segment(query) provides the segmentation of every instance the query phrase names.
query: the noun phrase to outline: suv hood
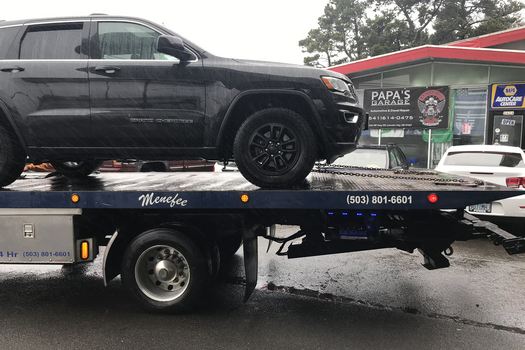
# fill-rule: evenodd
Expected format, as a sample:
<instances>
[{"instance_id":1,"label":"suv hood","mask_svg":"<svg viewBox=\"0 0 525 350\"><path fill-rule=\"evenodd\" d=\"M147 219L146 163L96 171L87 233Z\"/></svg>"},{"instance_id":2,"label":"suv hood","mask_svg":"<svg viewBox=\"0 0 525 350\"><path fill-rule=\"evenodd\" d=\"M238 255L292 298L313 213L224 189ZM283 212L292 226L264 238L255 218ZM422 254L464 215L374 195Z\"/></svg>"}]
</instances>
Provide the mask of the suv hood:
<instances>
[{"instance_id":1,"label":"suv hood","mask_svg":"<svg viewBox=\"0 0 525 350\"><path fill-rule=\"evenodd\" d=\"M287 71L293 75L297 75L313 77L328 76L335 77L347 81L351 81L348 77L342 74L330 70L324 69L303 65L266 61L238 59L231 58L230 60L232 64L239 64L248 67L252 67L258 71L262 69L269 73L283 74L284 71Z\"/></svg>"}]
</instances>

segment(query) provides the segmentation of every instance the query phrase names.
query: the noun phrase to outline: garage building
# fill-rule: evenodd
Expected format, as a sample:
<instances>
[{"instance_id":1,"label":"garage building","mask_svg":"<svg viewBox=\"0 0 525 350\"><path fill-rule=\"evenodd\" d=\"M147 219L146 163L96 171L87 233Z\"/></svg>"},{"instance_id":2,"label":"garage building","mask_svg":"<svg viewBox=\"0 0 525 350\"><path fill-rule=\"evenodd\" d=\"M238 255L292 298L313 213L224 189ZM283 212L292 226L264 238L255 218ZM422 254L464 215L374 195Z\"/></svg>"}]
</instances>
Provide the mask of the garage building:
<instances>
[{"instance_id":1,"label":"garage building","mask_svg":"<svg viewBox=\"0 0 525 350\"><path fill-rule=\"evenodd\" d=\"M477 144L501 144L525 147L524 119L525 109L525 26L438 46L427 45L369 58L329 68L346 75L355 83L360 102L371 113L370 130L365 132L361 140L362 144L378 144L395 143L401 146L411 163L419 167L435 167L445 150L452 145ZM411 94L413 102L405 99Z\"/></svg>"}]
</instances>

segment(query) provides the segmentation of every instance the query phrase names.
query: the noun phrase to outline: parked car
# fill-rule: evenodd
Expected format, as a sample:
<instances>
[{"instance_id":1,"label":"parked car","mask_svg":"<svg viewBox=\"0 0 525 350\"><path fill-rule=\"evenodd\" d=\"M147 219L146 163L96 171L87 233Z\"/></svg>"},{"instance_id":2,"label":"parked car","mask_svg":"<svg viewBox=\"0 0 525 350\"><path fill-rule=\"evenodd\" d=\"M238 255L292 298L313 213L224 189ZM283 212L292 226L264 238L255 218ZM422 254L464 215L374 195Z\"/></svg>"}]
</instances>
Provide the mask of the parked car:
<instances>
[{"instance_id":1,"label":"parked car","mask_svg":"<svg viewBox=\"0 0 525 350\"><path fill-rule=\"evenodd\" d=\"M467 176L500 185L525 190L525 154L521 148L497 145L467 145L465 146L453 146L446 151L436 169L438 171L451 174ZM467 207L467 212L498 224L516 234L525 235L525 195L514 197L489 203L482 203Z\"/></svg>"},{"instance_id":2,"label":"parked car","mask_svg":"<svg viewBox=\"0 0 525 350\"><path fill-rule=\"evenodd\" d=\"M111 161L104 161L98 171L105 172L163 172L186 171L214 171L215 167L215 162L213 162L202 160L188 160L166 161L118 161L115 160Z\"/></svg>"},{"instance_id":3,"label":"parked car","mask_svg":"<svg viewBox=\"0 0 525 350\"><path fill-rule=\"evenodd\" d=\"M364 124L365 114L360 107L351 81L344 75L331 71L295 65L222 58L212 54L164 27L142 19L98 15L94 16L0 22L0 186L7 186L19 176L26 162L51 162L56 169L67 176L86 176L99 167L104 160L115 159L156 160L198 158L216 160L234 160L242 174L251 182L262 187L287 187L303 180L319 158L331 160L354 150Z\"/></svg>"},{"instance_id":4,"label":"parked car","mask_svg":"<svg viewBox=\"0 0 525 350\"><path fill-rule=\"evenodd\" d=\"M406 157L402 150L396 145L388 144L390 145L359 145L356 150L335 160L333 164L337 165L361 167L366 167L386 169L391 169L395 168L408 169L409 167Z\"/></svg>"}]
</instances>

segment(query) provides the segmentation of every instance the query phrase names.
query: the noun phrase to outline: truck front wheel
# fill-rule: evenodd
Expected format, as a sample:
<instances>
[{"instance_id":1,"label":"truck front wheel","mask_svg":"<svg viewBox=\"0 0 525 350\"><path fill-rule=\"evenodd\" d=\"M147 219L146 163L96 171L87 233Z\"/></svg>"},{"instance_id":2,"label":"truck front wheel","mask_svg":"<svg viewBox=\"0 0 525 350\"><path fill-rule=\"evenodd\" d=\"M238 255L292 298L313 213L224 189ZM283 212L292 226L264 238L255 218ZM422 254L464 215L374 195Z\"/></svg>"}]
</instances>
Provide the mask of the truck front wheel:
<instances>
[{"instance_id":1,"label":"truck front wheel","mask_svg":"<svg viewBox=\"0 0 525 350\"><path fill-rule=\"evenodd\" d=\"M257 112L252 115L241 125L234 142L234 155L235 161L240 171L247 180L260 187L275 188L289 187L303 181L312 169L317 158L317 140L312 130L304 117L293 111L283 108L269 108Z\"/></svg>"},{"instance_id":2,"label":"truck front wheel","mask_svg":"<svg viewBox=\"0 0 525 350\"><path fill-rule=\"evenodd\" d=\"M200 248L190 239L182 233L171 229L154 229L137 236L129 245L124 254L122 268L122 279L123 283L135 298L145 307L150 310L159 311L176 312L186 310L195 304L199 298L209 277L205 258Z\"/></svg>"}]
</instances>

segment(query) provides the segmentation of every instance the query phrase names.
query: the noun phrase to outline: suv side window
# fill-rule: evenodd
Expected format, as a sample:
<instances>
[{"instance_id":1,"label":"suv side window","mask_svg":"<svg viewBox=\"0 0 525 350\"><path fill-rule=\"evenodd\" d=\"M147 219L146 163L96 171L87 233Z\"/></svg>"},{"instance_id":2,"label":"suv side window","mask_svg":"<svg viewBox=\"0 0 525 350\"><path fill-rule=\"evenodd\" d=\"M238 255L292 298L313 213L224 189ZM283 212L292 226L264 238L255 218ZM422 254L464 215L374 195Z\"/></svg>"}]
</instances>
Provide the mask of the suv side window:
<instances>
[{"instance_id":1,"label":"suv side window","mask_svg":"<svg viewBox=\"0 0 525 350\"><path fill-rule=\"evenodd\" d=\"M161 34L145 26L133 23L125 22L98 22L97 46L98 52L98 58L103 59L132 60L168 60L172 61L177 59L171 56L156 51L157 39Z\"/></svg>"},{"instance_id":2,"label":"suv side window","mask_svg":"<svg viewBox=\"0 0 525 350\"><path fill-rule=\"evenodd\" d=\"M10 47L14 39L20 28L21 27L10 27L6 28L0 28L0 59L6 59Z\"/></svg>"},{"instance_id":3,"label":"suv side window","mask_svg":"<svg viewBox=\"0 0 525 350\"><path fill-rule=\"evenodd\" d=\"M81 45L82 39L83 23L62 23L60 24L46 24L29 26L22 39L20 47L20 59L81 59Z\"/></svg>"}]
</instances>

